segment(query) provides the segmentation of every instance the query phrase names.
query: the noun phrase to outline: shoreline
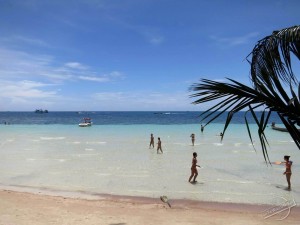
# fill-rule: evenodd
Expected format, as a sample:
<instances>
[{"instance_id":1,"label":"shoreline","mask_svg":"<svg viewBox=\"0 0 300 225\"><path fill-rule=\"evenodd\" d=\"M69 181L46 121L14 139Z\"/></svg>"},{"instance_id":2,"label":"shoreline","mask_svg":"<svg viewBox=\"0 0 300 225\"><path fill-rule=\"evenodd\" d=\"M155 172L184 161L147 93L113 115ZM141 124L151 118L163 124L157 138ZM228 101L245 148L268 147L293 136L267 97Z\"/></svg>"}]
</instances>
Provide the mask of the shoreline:
<instances>
[{"instance_id":1,"label":"shoreline","mask_svg":"<svg viewBox=\"0 0 300 225\"><path fill-rule=\"evenodd\" d=\"M207 202L191 200L177 199L169 199L172 209L158 198L126 196L103 194L97 194L97 199L86 199L78 197L72 197L49 195L42 193L30 193L25 191L5 190L0 188L0 224L105 224L116 224L120 225L131 224L221 224L280 224L284 221L275 221L279 217L276 215L267 219L263 218L262 212L271 206L236 203ZM286 224L297 224L300 219L300 207L295 205L284 222Z\"/></svg>"},{"instance_id":2,"label":"shoreline","mask_svg":"<svg viewBox=\"0 0 300 225\"><path fill-rule=\"evenodd\" d=\"M154 197L135 195L114 194L94 192L82 191L74 191L54 189L49 188L45 187L35 187L19 185L6 185L0 184L0 192L3 191L18 193L30 194L43 196L54 197L92 201L110 201L129 202L133 202L145 204L161 203L160 196ZM262 203L263 204L257 203L233 202L211 201L200 200L185 198L173 198L171 200L169 195L168 197L171 204L175 204L177 208L184 208L188 207L195 208L207 208L230 209L234 211L239 211L247 209L247 211L254 212L258 210L263 210L273 205L272 204ZM299 208L299 215L300 213L300 205L295 207Z\"/></svg>"}]
</instances>

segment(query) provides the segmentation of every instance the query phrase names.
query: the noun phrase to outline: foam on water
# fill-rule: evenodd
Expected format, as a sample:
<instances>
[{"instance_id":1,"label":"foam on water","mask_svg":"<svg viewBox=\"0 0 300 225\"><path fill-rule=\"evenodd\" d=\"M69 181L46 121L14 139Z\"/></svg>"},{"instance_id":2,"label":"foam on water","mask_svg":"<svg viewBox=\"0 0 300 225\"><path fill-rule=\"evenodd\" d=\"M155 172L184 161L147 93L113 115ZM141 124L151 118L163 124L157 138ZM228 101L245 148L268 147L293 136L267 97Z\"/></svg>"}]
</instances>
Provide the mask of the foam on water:
<instances>
[{"instance_id":1,"label":"foam on water","mask_svg":"<svg viewBox=\"0 0 300 225\"><path fill-rule=\"evenodd\" d=\"M100 141L94 142L89 141L91 142L86 142L86 144L92 144L90 145L97 144L105 144L108 143L104 141L98 142Z\"/></svg>"},{"instance_id":2,"label":"foam on water","mask_svg":"<svg viewBox=\"0 0 300 225\"><path fill-rule=\"evenodd\" d=\"M29 158L25 160L29 161L35 161L37 159Z\"/></svg>"},{"instance_id":3,"label":"foam on water","mask_svg":"<svg viewBox=\"0 0 300 225\"><path fill-rule=\"evenodd\" d=\"M223 146L225 144L221 143L213 143L213 145L218 146Z\"/></svg>"},{"instance_id":4,"label":"foam on water","mask_svg":"<svg viewBox=\"0 0 300 225\"><path fill-rule=\"evenodd\" d=\"M67 143L74 144L80 144L82 142L77 141L73 141L75 142L69 142Z\"/></svg>"},{"instance_id":5,"label":"foam on water","mask_svg":"<svg viewBox=\"0 0 300 225\"><path fill-rule=\"evenodd\" d=\"M66 137L40 137L41 140L62 140L66 139Z\"/></svg>"},{"instance_id":6,"label":"foam on water","mask_svg":"<svg viewBox=\"0 0 300 225\"><path fill-rule=\"evenodd\" d=\"M219 141L221 137L214 135L222 130L223 125L217 124L206 127L204 133L200 132L199 125L189 125L94 125L88 129L72 125L22 125L0 126L0 184L8 186L28 187L33 189L41 188L69 193L81 192L156 197L163 195L173 198L212 201L255 203L268 203L271 197L286 194L285 188L277 188L286 185L286 181L283 175L284 166L266 166L260 148L258 137L253 136L256 146L257 152L252 148L245 125L233 124L224 137L223 143ZM272 161L281 161L284 154L289 154L294 162L293 166L292 185L293 189L290 193L294 196L296 201L300 202L300 180L294 179L300 175L300 155L290 136L285 133L279 133L269 130L267 136L271 147L269 154ZM189 176L193 151L198 152L198 164L202 167L199 171L198 183L192 184L187 182ZM156 144L157 137L161 137L164 154L157 154L156 148L149 149L150 132L154 134ZM195 146L191 146L190 133L195 133L196 137Z\"/></svg>"}]
</instances>

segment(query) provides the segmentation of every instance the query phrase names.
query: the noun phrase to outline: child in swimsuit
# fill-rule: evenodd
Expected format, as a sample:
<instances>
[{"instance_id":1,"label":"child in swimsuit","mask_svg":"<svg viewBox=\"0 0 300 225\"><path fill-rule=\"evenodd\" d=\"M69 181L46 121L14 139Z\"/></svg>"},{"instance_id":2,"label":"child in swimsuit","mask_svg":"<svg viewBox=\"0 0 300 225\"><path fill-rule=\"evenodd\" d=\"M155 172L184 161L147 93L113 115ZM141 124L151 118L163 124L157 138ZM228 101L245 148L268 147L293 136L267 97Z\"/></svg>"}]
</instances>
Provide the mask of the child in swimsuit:
<instances>
[{"instance_id":1,"label":"child in swimsuit","mask_svg":"<svg viewBox=\"0 0 300 225\"><path fill-rule=\"evenodd\" d=\"M161 145L161 141L159 136L158 138L157 149L157 154L159 154L159 149L161 153L163 153Z\"/></svg>"},{"instance_id":2,"label":"child in swimsuit","mask_svg":"<svg viewBox=\"0 0 300 225\"><path fill-rule=\"evenodd\" d=\"M292 173L291 168L293 162L291 161L289 161L290 156L285 155L284 158L285 162L281 162L284 163L285 163L286 171L282 174L285 175L286 175L286 177L288 185L288 188L290 191L291 187L291 183L290 181Z\"/></svg>"},{"instance_id":3,"label":"child in swimsuit","mask_svg":"<svg viewBox=\"0 0 300 225\"><path fill-rule=\"evenodd\" d=\"M195 138L195 134L193 132L190 137L191 137L192 145L193 146L194 146Z\"/></svg>"},{"instance_id":4,"label":"child in swimsuit","mask_svg":"<svg viewBox=\"0 0 300 225\"><path fill-rule=\"evenodd\" d=\"M199 167L197 164L197 154L195 151L193 154L192 164L191 171L191 176L189 178L189 182L191 182L191 180L194 176L193 183L196 182L196 179L198 175L197 166Z\"/></svg>"},{"instance_id":5,"label":"child in swimsuit","mask_svg":"<svg viewBox=\"0 0 300 225\"><path fill-rule=\"evenodd\" d=\"M154 138L153 134L151 134L149 148L151 148L151 145L153 149L154 147Z\"/></svg>"}]
</instances>

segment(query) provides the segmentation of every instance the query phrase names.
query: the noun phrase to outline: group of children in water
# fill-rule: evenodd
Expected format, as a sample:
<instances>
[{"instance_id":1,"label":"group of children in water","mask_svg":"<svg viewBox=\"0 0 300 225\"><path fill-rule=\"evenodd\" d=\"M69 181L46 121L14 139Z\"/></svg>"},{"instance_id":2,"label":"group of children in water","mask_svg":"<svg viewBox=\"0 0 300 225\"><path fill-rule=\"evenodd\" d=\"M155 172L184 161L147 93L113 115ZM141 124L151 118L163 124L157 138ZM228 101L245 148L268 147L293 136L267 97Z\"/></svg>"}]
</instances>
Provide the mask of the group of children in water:
<instances>
[{"instance_id":1,"label":"group of children in water","mask_svg":"<svg viewBox=\"0 0 300 225\"><path fill-rule=\"evenodd\" d=\"M289 160L290 156L286 155L284 157L284 161L280 162L275 162L274 164L280 165L281 164L285 164L286 171L282 174L285 175L286 175L288 186L287 190L291 190L291 177L292 173L291 169L292 165L293 162ZM198 165L197 164L197 153L195 152L194 151L193 156L191 170L191 174L188 181L192 183L198 182L196 180L198 173L197 167L201 167ZM157 154L162 153L163 153L161 143L160 137L158 137L157 150ZM153 134L151 134L150 139L150 143L149 148L154 148L154 138ZM194 146L195 138L195 134L191 134L192 146ZM223 136L222 132L219 136ZM203 132L202 128L202 124L201 127L201 131Z\"/></svg>"},{"instance_id":2,"label":"group of children in water","mask_svg":"<svg viewBox=\"0 0 300 225\"><path fill-rule=\"evenodd\" d=\"M160 153L163 153L161 145L161 141L159 136L158 138L157 149L157 153L158 155L160 150ZM154 148L154 138L153 134L151 134L150 139L150 143L149 148L152 148L150 147Z\"/></svg>"}]
</instances>

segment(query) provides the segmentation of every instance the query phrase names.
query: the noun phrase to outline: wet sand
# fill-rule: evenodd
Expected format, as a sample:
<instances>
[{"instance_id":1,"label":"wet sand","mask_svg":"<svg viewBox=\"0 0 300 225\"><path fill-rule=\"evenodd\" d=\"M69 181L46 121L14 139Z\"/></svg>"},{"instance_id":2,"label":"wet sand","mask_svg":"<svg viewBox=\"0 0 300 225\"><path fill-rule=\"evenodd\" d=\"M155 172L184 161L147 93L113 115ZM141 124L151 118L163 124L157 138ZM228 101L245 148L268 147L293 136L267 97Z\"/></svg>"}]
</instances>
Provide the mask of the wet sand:
<instances>
[{"instance_id":1,"label":"wet sand","mask_svg":"<svg viewBox=\"0 0 300 225\"><path fill-rule=\"evenodd\" d=\"M82 225L102 224L109 225L126 225L169 224L200 224L204 225L223 224L240 225L245 224L249 225L272 224L289 224L294 225L299 224L300 218L300 207L291 207L291 211L287 218L281 221L275 220L282 218L288 211L284 211L285 214L278 214L264 220L262 211L270 207L265 205L251 205L243 204L223 203L203 202L187 200L169 200L173 208L171 208L159 199L135 197L106 195L98 196L98 200L87 200L80 198L74 198L33 193L29 193L6 190L0 190L0 225L23 225L54 224L65 225L63 224Z\"/></svg>"}]
</instances>

